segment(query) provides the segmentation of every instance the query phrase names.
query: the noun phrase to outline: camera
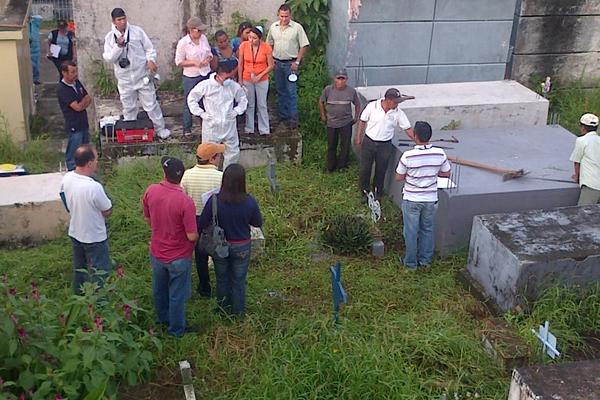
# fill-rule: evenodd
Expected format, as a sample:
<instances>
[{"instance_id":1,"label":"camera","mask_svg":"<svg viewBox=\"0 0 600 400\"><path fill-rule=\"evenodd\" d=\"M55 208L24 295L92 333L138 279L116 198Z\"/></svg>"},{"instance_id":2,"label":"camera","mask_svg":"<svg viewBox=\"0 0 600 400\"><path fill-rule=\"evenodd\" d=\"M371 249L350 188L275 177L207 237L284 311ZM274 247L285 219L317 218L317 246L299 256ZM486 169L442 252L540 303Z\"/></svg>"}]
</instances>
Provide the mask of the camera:
<instances>
[{"instance_id":1,"label":"camera","mask_svg":"<svg viewBox=\"0 0 600 400\"><path fill-rule=\"evenodd\" d=\"M122 68L127 68L130 64L130 60L126 57L128 56L124 56L118 59L118 65Z\"/></svg>"}]
</instances>

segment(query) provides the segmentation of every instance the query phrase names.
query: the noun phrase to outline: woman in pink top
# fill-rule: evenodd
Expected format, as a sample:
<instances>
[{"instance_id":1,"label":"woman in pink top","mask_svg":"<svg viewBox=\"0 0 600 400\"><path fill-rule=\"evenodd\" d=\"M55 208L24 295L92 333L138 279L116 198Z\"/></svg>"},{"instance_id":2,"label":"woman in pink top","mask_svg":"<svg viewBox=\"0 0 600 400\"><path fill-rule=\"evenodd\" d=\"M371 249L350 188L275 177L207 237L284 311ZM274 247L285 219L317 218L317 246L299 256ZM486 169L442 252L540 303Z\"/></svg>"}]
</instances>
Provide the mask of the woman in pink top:
<instances>
[{"instance_id":1,"label":"woman in pink top","mask_svg":"<svg viewBox=\"0 0 600 400\"><path fill-rule=\"evenodd\" d=\"M262 41L262 30L254 26L248 36L248 41L242 42L239 49L239 64L238 71L239 81L247 89L248 107L246 113L246 120L245 133L250 134L255 133L254 113L256 107L258 111L258 130L261 135L270 135L269 119L267 105L267 99L269 83L269 73L273 70L274 66L272 54L272 49L269 44Z\"/></svg>"},{"instance_id":2,"label":"woman in pink top","mask_svg":"<svg viewBox=\"0 0 600 400\"><path fill-rule=\"evenodd\" d=\"M191 135L192 125L192 117L187 104L187 98L190 91L195 85L209 77L211 71L210 66L210 62L212 58L211 48L207 39L204 33L208 27L198 17L192 17L186 23L188 34L179 40L176 48L175 59L175 64L183 69L184 108L183 111L183 132L185 136Z\"/></svg>"}]
</instances>

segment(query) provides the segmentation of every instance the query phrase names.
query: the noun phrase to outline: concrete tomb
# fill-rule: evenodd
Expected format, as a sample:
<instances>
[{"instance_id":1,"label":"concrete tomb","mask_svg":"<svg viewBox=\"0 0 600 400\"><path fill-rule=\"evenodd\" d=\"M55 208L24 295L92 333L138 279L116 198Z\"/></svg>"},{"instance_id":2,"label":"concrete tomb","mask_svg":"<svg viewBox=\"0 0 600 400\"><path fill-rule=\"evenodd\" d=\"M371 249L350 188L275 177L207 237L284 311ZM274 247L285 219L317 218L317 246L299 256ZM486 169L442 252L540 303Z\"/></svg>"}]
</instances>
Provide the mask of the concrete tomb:
<instances>
[{"instance_id":1,"label":"concrete tomb","mask_svg":"<svg viewBox=\"0 0 600 400\"><path fill-rule=\"evenodd\" d=\"M482 215L474 217L467 269L468 274L503 311L507 311L528 301L535 300L543 289L554 284L566 284L584 287L600 282L600 204L591 206L569 207L502 214Z\"/></svg>"},{"instance_id":2,"label":"concrete tomb","mask_svg":"<svg viewBox=\"0 0 600 400\"><path fill-rule=\"evenodd\" d=\"M597 400L600 396L600 359L559 364L536 366L515 369L513 373L508 400Z\"/></svg>"},{"instance_id":3,"label":"concrete tomb","mask_svg":"<svg viewBox=\"0 0 600 400\"><path fill-rule=\"evenodd\" d=\"M59 195L63 173L50 173L46 174L30 175L0 178L0 243L11 243L34 242L56 238L64 235L69 220L69 216L64 207Z\"/></svg>"},{"instance_id":4,"label":"concrete tomb","mask_svg":"<svg viewBox=\"0 0 600 400\"><path fill-rule=\"evenodd\" d=\"M428 121L435 130L440 129L455 120L461 129L500 127L528 125L545 125L547 120L549 101L515 81L505 80L503 81L474 82L410 85L398 85L363 87L358 87L357 91L361 96L364 103L383 97L386 90L391 87L399 89L402 94L414 96L415 100L409 100L400 104L400 108L404 111L413 125L415 121L421 120Z\"/></svg>"},{"instance_id":5,"label":"concrete tomb","mask_svg":"<svg viewBox=\"0 0 600 400\"><path fill-rule=\"evenodd\" d=\"M442 189L438 191L439 200L436 221L436 249L443 255L468 246L472 223L474 215L531 210L576 205L579 192L578 185L571 181L574 166L568 159L576 138L573 134L559 126L539 126L533 126L443 131L434 131L432 139L456 137L460 143L438 142L433 144L452 148L445 150L448 155L513 170L523 169L530 173L518 178L504 181L501 174L453 163L452 179L458 186L453 189ZM411 143L398 141L408 139L403 133L393 140L397 148L395 157L391 160L387 178L386 190L396 205L401 206L403 183L394 181L394 172L402 152L412 147ZM565 180L561 182L543 180L538 178ZM410 144L409 148L398 144Z\"/></svg>"}]
</instances>

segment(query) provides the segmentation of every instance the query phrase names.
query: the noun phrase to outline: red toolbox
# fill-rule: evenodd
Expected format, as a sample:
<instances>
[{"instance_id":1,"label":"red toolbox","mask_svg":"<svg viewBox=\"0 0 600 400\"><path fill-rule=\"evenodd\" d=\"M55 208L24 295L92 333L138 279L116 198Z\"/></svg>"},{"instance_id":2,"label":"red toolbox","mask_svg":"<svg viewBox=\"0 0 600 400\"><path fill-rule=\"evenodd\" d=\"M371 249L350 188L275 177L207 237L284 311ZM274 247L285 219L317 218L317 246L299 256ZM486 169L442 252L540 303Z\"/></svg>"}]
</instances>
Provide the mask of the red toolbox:
<instances>
[{"instance_id":1,"label":"red toolbox","mask_svg":"<svg viewBox=\"0 0 600 400\"><path fill-rule=\"evenodd\" d=\"M145 142L154 142L154 129L152 121L149 119L137 119L139 120L127 121L120 120L115 123L114 129L116 134L117 142L121 144Z\"/></svg>"}]
</instances>

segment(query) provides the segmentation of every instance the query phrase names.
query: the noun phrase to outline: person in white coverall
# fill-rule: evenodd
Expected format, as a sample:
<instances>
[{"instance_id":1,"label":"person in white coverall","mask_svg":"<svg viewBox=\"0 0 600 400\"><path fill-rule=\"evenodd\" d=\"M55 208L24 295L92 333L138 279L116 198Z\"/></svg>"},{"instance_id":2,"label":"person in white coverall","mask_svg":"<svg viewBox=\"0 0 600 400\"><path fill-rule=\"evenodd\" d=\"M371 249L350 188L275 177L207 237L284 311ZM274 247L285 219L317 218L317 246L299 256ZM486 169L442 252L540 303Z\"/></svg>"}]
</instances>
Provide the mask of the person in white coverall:
<instances>
[{"instance_id":1,"label":"person in white coverall","mask_svg":"<svg viewBox=\"0 0 600 400\"><path fill-rule=\"evenodd\" d=\"M225 147L223 168L238 162L240 153L236 117L243 114L247 107L248 101L244 89L236 82L232 78L234 66L224 63L218 63L216 73L211 74L209 78L197 84L190 92L187 98L187 103L191 113L202 118L202 142L223 143ZM199 102L202 98L204 109L200 107ZM234 108L234 99L237 104Z\"/></svg>"},{"instance_id":2,"label":"person in white coverall","mask_svg":"<svg viewBox=\"0 0 600 400\"><path fill-rule=\"evenodd\" d=\"M157 53L152 43L142 28L128 24L124 9L116 8L111 11L113 26L110 32L105 36L103 57L105 61L114 64L114 72L118 82L118 89L123 109L123 120L136 120L138 111L137 98L153 123L155 132L162 140L170 137L170 131L166 129L162 112L157 100L153 80L148 76L155 74L157 69L156 62Z\"/></svg>"}]
</instances>

